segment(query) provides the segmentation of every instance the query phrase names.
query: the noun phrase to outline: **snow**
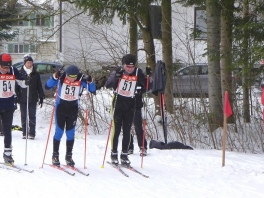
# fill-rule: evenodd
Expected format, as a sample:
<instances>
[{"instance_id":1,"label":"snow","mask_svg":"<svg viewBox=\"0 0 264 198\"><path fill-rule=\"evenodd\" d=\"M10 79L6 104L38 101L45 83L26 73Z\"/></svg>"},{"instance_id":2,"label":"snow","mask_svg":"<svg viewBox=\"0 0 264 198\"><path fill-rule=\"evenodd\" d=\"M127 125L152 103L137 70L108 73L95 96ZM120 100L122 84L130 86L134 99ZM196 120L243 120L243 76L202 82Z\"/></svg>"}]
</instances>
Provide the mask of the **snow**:
<instances>
[{"instance_id":1,"label":"snow","mask_svg":"<svg viewBox=\"0 0 264 198\"><path fill-rule=\"evenodd\" d=\"M22 171L19 173L9 170L0 168L0 175L1 197L10 198L30 197L34 198L61 197L66 198L79 197L176 197L203 197L218 198L239 197L241 198L252 197L256 198L264 196L264 158L263 154L250 154L226 151L225 167L222 167L222 150L204 150L200 149L188 150L168 150L148 149L149 155L143 158L143 166L141 167L141 158L137 149L129 158L133 167L150 177L146 178L127 169L123 170L129 175L128 179L105 162L110 161L110 142L107 151L104 167L102 168L107 138L107 132L102 134L96 135L90 131L87 137L86 152L86 163L84 160L84 150L85 146L84 133L76 132L75 144L73 152L73 158L77 167L91 175L87 176L76 173L74 177L46 165L42 165L47 141L50 122L50 118L44 112L51 112L51 106L45 104L42 109L37 109L37 134L35 140L23 140L22 135L20 131L13 131L13 157L15 161L15 165L28 169L33 169L35 173L30 173ZM45 159L45 163L51 163L52 145L52 141L54 133L54 125L53 123L48 143ZM60 144L60 158L61 164L64 164L65 147L65 133ZM20 113L18 109L14 115L13 125L20 125ZM0 140L3 144L3 137L0 137ZM137 146L135 137L135 147ZM75 172L69 169L70 172Z\"/></svg>"}]
</instances>

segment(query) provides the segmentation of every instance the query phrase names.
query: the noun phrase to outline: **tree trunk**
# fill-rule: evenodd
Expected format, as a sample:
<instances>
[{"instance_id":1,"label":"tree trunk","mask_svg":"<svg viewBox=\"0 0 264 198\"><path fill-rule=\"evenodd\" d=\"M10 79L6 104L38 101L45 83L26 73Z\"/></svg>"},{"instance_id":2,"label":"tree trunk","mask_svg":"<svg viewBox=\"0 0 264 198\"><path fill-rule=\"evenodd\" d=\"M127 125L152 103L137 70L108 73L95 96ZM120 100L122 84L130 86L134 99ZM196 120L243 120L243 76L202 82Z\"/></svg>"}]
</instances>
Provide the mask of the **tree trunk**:
<instances>
[{"instance_id":1,"label":"tree trunk","mask_svg":"<svg viewBox=\"0 0 264 198\"><path fill-rule=\"evenodd\" d=\"M212 0L206 0L206 4L207 26L207 37L208 59L208 69L209 103L209 115L208 119L209 127L210 132L212 132L219 127L223 125L223 116L221 86L220 63L220 6L218 1Z\"/></svg>"},{"instance_id":2,"label":"tree trunk","mask_svg":"<svg viewBox=\"0 0 264 198\"><path fill-rule=\"evenodd\" d=\"M230 96L235 96L235 88L232 83L232 27L234 4L234 0L226 0L222 1L223 5L222 4L221 23L221 72L222 92L222 97L227 90ZM234 123L234 116L233 116L228 119L229 123ZM232 99L233 97L230 98L231 104L233 104ZM224 105L224 100L223 103Z\"/></svg>"},{"instance_id":3,"label":"tree trunk","mask_svg":"<svg viewBox=\"0 0 264 198\"><path fill-rule=\"evenodd\" d=\"M249 98L249 90L250 86L249 81L247 77L248 77L250 71L249 66L248 60L249 60L248 46L249 40L249 34L247 28L244 28L243 31L242 51L242 60L243 64L242 71L242 77L243 97L243 114L244 122L246 123L250 122L250 117ZM248 0L243 0L243 12L244 24L248 23L249 17L249 4Z\"/></svg>"},{"instance_id":4,"label":"tree trunk","mask_svg":"<svg viewBox=\"0 0 264 198\"><path fill-rule=\"evenodd\" d=\"M130 45L130 53L136 55L137 58L138 43L138 39L137 24L135 20L131 17L129 19L130 24L129 22L130 27L129 31L130 39L129 41Z\"/></svg>"},{"instance_id":5,"label":"tree trunk","mask_svg":"<svg viewBox=\"0 0 264 198\"><path fill-rule=\"evenodd\" d=\"M172 43L171 16L171 0L162 0L161 8L162 12L162 52L163 60L165 63L167 71L166 88L165 93L166 99L166 103L167 111L172 114L173 114L174 110L173 99L173 84L172 86L173 80L173 76L172 55Z\"/></svg>"},{"instance_id":6,"label":"tree trunk","mask_svg":"<svg viewBox=\"0 0 264 198\"><path fill-rule=\"evenodd\" d=\"M140 16L141 21L139 21L137 20L137 16L134 16L134 18L139 26L142 33L143 40L144 46L144 50L146 54L146 58L147 66L149 66L153 72L152 72L154 76L154 72L156 63L155 51L154 42L151 30L150 11L150 7L148 4L147 8L148 12L146 12L141 15ZM155 108L157 115L160 111L159 104L159 97L153 95L154 100L155 104Z\"/></svg>"}]
</instances>

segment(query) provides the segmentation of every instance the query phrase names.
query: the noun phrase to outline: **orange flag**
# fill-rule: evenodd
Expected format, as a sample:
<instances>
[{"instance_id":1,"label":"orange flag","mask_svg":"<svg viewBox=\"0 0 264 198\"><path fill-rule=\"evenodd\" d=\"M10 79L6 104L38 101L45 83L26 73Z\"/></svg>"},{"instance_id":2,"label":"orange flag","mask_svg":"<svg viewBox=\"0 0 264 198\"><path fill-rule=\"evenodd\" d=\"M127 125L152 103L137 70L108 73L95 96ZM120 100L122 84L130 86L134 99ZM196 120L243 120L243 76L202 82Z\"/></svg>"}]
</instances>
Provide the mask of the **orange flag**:
<instances>
[{"instance_id":1,"label":"orange flag","mask_svg":"<svg viewBox=\"0 0 264 198\"><path fill-rule=\"evenodd\" d=\"M229 95L227 91L225 91L225 95L224 108L224 113L226 116L227 119L229 117L233 114L229 99Z\"/></svg>"}]
</instances>

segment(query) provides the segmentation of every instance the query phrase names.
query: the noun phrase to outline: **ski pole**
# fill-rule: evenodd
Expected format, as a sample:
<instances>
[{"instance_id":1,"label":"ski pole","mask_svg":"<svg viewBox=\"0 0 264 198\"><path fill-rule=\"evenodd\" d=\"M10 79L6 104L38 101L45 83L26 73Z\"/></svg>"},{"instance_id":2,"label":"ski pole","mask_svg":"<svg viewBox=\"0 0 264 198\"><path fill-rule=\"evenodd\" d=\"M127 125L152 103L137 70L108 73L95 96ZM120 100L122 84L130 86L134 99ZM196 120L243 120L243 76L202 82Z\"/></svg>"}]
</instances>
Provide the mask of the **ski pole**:
<instances>
[{"instance_id":1,"label":"ski pole","mask_svg":"<svg viewBox=\"0 0 264 198\"><path fill-rule=\"evenodd\" d=\"M44 155L42 164L41 168L43 168L44 163L47 149L48 144L50 136L51 129L54 116L56 107L56 101L58 94L58 85L56 91L55 96L55 103L52 110L52 113L51 117L49 130L47 139L46 144ZM60 80L58 80L58 84L60 83Z\"/></svg>"},{"instance_id":2,"label":"ski pole","mask_svg":"<svg viewBox=\"0 0 264 198\"><path fill-rule=\"evenodd\" d=\"M113 99L114 99L113 103L114 103L112 111L111 115L112 113L112 119L111 120L108 134L106 146L104 156L103 162L101 168L104 168L104 164L107 150L108 146L109 139L112 127L112 124L114 120L114 114L117 97L117 94L116 94Z\"/></svg>"},{"instance_id":3,"label":"ski pole","mask_svg":"<svg viewBox=\"0 0 264 198\"><path fill-rule=\"evenodd\" d=\"M148 96L148 89L149 81L149 77L147 74L146 85L146 92L145 97L146 95L145 99L146 99L144 107L144 111L143 126L143 131L142 144L141 163L141 168L143 168L143 160L145 147L144 142L145 144L146 127L146 122L147 108L146 108Z\"/></svg>"},{"instance_id":4,"label":"ski pole","mask_svg":"<svg viewBox=\"0 0 264 198\"><path fill-rule=\"evenodd\" d=\"M85 132L85 140L84 155L84 169L87 169L86 164L86 145L87 141L88 127L88 107L86 110L85 124L84 122L85 126L84 130ZM88 100L88 89L89 91L88 87L88 83L86 88L87 90L87 95L86 96Z\"/></svg>"},{"instance_id":5,"label":"ski pole","mask_svg":"<svg viewBox=\"0 0 264 198\"><path fill-rule=\"evenodd\" d=\"M45 159L47 148L49 140L51 129L54 116L55 108L55 106L53 106L52 115L51 117L49 130L48 134L48 138L47 138L45 150L42 164L41 168L43 168L43 166Z\"/></svg>"},{"instance_id":6,"label":"ski pole","mask_svg":"<svg viewBox=\"0 0 264 198\"><path fill-rule=\"evenodd\" d=\"M112 124L113 120L111 120L111 121L108 134L106 146L104 155L103 162L101 166L101 168L104 168L104 164L107 150L109 139L112 127Z\"/></svg>"},{"instance_id":7,"label":"ski pole","mask_svg":"<svg viewBox=\"0 0 264 198\"><path fill-rule=\"evenodd\" d=\"M27 98L26 113L26 138L25 153L25 164L23 165L27 165L27 147L28 133L28 124L29 120L28 113L28 108L29 104L28 106L29 94L29 84L27 87Z\"/></svg>"},{"instance_id":8,"label":"ski pole","mask_svg":"<svg viewBox=\"0 0 264 198\"><path fill-rule=\"evenodd\" d=\"M117 98L119 85L120 83L120 79L119 79L117 87L117 92L114 96L112 104L112 110L111 115L112 117L109 129L107 141L104 155L103 163L101 167L102 168L104 168L104 164L107 150L108 146L109 139L112 127L112 123L114 122L114 115L115 109Z\"/></svg>"},{"instance_id":9,"label":"ski pole","mask_svg":"<svg viewBox=\"0 0 264 198\"><path fill-rule=\"evenodd\" d=\"M84 153L84 169L87 169L86 164L86 145L87 141L88 127L88 108L86 111L85 126L85 130L84 128L85 132L85 147L84 150L85 148Z\"/></svg>"}]
</instances>

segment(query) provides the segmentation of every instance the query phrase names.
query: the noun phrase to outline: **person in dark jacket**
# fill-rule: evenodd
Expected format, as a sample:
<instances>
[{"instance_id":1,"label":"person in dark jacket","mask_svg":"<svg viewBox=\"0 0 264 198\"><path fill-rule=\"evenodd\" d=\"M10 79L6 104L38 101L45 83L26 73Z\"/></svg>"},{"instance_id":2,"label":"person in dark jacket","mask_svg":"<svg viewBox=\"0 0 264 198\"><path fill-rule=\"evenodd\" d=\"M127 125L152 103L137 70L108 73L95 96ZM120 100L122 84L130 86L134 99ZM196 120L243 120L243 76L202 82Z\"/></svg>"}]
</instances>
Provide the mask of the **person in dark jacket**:
<instances>
[{"instance_id":1,"label":"person in dark jacket","mask_svg":"<svg viewBox=\"0 0 264 198\"><path fill-rule=\"evenodd\" d=\"M3 127L4 139L4 151L3 156L5 163L9 164L13 164L14 162L13 158L12 157L12 126L14 109L15 99L14 97L15 93L15 83L18 82L22 87L21 82L25 87L25 80L22 79L17 69L13 67L12 66L12 59L10 55L11 54L8 54L4 53L0 55L0 118L2 122Z\"/></svg>"},{"instance_id":2,"label":"person in dark jacket","mask_svg":"<svg viewBox=\"0 0 264 198\"><path fill-rule=\"evenodd\" d=\"M128 158L128 152L130 140L130 132L134 117L136 101L136 96L135 98L136 91L136 87L140 86L145 90L145 76L142 70L136 67L136 59L135 55L127 54L123 58L124 65L114 70L110 75L106 82L106 88L111 88L115 89L112 104L112 112L113 118L112 123L111 148L111 162L116 165L119 163L118 158L118 139L121 132L121 128L123 129L122 150L120 157L122 166L129 166L130 162Z\"/></svg>"},{"instance_id":3,"label":"person in dark jacket","mask_svg":"<svg viewBox=\"0 0 264 198\"><path fill-rule=\"evenodd\" d=\"M18 103L20 104L21 118L21 122L22 126L23 134L22 138L24 139L28 138L33 140L34 138L35 140L36 132L36 118L37 102L42 108L43 101L45 97L42 86L40 75L36 70L36 69L33 65L33 60L31 56L29 55L25 55L24 58L24 65L21 69L20 72L21 76L25 78L29 78L29 83L28 87L24 88L20 87L21 86L16 86L16 91ZM28 124L27 121L27 113L28 115ZM27 130L27 126L25 125L28 125L28 131L25 130ZM27 109L27 104L28 106L28 112Z\"/></svg>"},{"instance_id":4,"label":"person in dark jacket","mask_svg":"<svg viewBox=\"0 0 264 198\"><path fill-rule=\"evenodd\" d=\"M86 88L88 92L95 93L96 91L96 87L90 75L86 76L79 72L78 66L72 65L66 68L65 72L59 71L53 74L53 77L48 80L45 85L45 89L50 89L58 85L58 88L55 109L55 119L56 123L55 134L53 140L53 147L52 164L56 166L60 166L59 155L59 148L61 139L65 128L65 132L67 137L66 142L66 150L65 161L68 166L74 166L75 164L72 158L72 153L74 142L75 129L78 113L78 107L79 99L82 88Z\"/></svg>"}]
</instances>

